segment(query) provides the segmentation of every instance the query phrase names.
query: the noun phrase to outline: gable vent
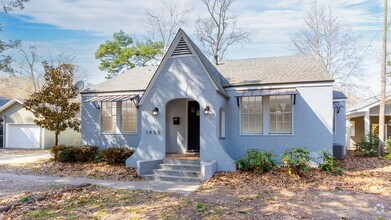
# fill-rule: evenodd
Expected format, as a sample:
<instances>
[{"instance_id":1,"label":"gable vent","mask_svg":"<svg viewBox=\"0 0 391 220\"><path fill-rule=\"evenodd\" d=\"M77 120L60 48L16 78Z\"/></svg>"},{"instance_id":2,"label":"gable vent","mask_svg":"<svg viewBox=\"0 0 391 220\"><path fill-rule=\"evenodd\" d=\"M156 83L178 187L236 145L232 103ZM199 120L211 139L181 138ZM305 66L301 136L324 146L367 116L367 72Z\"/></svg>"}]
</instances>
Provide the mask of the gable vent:
<instances>
[{"instance_id":1,"label":"gable vent","mask_svg":"<svg viewBox=\"0 0 391 220\"><path fill-rule=\"evenodd\" d=\"M190 55L192 54L192 53L189 48L184 39L183 40L182 36L178 43L176 47L171 56Z\"/></svg>"}]
</instances>

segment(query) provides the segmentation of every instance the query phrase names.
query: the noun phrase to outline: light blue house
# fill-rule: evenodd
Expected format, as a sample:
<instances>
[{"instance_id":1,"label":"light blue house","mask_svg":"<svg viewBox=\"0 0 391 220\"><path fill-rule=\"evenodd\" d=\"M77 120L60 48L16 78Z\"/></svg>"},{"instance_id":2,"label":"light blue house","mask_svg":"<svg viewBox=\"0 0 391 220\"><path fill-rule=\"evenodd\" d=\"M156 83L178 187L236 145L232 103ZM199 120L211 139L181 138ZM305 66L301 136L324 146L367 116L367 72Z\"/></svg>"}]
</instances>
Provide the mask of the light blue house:
<instances>
[{"instance_id":1,"label":"light blue house","mask_svg":"<svg viewBox=\"0 0 391 220\"><path fill-rule=\"evenodd\" d=\"M333 143L345 144L345 115L344 111L345 97L333 92L333 78L314 57L297 56L262 58L222 61L217 64L212 64L185 33L183 29L179 31L158 67L145 67L135 68L82 92L82 136L83 144L105 147L112 146L128 146L138 148L127 161L126 166L137 167L139 174L146 174L160 165L169 153L184 154L191 152L199 152L200 176L204 179L208 178L216 171L236 171L235 161L243 155L247 148L256 148L281 153L288 147L307 147L312 153L325 149L332 150ZM186 171L186 166L172 168ZM189 171L194 168L190 162Z\"/></svg>"}]
</instances>

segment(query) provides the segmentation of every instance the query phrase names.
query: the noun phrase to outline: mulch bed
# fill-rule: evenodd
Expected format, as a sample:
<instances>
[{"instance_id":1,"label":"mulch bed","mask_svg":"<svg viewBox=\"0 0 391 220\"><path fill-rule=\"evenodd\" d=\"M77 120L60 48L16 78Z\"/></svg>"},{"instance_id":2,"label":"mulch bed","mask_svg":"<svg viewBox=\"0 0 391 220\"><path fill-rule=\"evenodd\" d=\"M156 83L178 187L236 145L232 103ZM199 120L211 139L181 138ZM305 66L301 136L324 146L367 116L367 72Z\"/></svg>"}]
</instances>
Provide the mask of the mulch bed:
<instances>
[{"instance_id":1,"label":"mulch bed","mask_svg":"<svg viewBox=\"0 0 391 220\"><path fill-rule=\"evenodd\" d=\"M379 157L363 157L353 151L348 151L345 160L339 162L340 166L344 169L344 175L340 176L312 168L308 177L300 177L288 174L286 170L280 169L275 172L259 175L249 172L224 172L218 173L211 179L203 183L200 188L210 188L219 187L240 188L244 185L249 187L256 186L275 188L284 188L295 191L307 188L313 188L325 190L343 189L347 189L366 193L377 194L391 197L391 161L378 158Z\"/></svg>"}]
</instances>

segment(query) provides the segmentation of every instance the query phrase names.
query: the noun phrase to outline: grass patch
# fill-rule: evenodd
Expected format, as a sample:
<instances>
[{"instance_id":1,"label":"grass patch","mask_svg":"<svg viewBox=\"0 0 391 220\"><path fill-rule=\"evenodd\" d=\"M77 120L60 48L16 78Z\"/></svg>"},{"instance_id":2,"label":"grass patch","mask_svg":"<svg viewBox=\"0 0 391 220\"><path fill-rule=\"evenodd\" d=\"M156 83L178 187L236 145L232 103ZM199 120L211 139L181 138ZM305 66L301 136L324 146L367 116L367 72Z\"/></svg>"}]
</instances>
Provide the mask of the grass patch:
<instances>
[{"instance_id":1,"label":"grass patch","mask_svg":"<svg viewBox=\"0 0 391 220\"><path fill-rule=\"evenodd\" d=\"M26 213L26 215L29 219L44 220L52 218L59 218L60 216L60 214L51 209L46 210L44 209L35 209L37 210L33 210ZM66 218L69 219L73 219L71 218Z\"/></svg>"}]
</instances>

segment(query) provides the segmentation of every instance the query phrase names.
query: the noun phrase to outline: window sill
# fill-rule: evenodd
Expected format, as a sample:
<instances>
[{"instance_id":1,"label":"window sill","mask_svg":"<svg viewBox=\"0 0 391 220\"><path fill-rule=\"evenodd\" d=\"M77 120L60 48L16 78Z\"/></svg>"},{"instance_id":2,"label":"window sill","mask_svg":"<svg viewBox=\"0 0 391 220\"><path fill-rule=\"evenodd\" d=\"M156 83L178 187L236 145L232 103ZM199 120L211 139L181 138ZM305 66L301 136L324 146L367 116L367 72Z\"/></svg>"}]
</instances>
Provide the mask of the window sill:
<instances>
[{"instance_id":1,"label":"window sill","mask_svg":"<svg viewBox=\"0 0 391 220\"><path fill-rule=\"evenodd\" d=\"M239 136L255 136L259 137L260 136L264 137L273 136L294 136L294 134L239 134Z\"/></svg>"}]
</instances>

